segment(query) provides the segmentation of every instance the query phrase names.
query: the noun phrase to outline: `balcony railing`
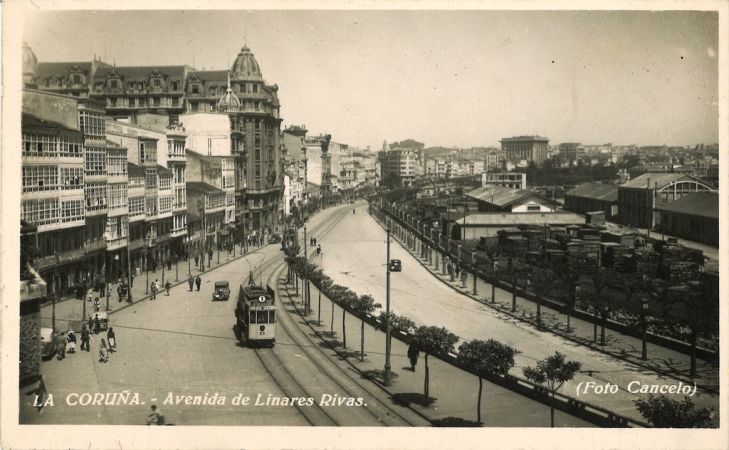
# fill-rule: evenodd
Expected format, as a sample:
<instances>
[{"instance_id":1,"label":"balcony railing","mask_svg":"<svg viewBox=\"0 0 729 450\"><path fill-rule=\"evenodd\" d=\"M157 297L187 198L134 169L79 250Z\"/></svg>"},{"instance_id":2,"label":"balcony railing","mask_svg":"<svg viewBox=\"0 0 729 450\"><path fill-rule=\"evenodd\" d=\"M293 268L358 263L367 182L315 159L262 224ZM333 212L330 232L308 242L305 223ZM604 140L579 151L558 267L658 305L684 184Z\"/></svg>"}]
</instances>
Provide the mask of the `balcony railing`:
<instances>
[{"instance_id":1,"label":"balcony railing","mask_svg":"<svg viewBox=\"0 0 729 450\"><path fill-rule=\"evenodd\" d=\"M120 237L108 240L107 241L106 247L107 251L112 251L126 246L128 242L128 238L125 236L121 237Z\"/></svg>"}]
</instances>

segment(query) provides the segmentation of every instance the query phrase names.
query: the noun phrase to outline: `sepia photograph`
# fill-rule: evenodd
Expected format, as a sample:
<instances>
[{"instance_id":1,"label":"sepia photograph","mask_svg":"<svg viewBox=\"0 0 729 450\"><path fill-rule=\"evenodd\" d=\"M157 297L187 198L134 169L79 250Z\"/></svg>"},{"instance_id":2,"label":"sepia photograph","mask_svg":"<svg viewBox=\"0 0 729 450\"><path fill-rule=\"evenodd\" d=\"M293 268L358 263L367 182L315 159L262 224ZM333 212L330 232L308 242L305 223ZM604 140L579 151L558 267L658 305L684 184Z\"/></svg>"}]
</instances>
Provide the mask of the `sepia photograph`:
<instances>
[{"instance_id":1,"label":"sepia photograph","mask_svg":"<svg viewBox=\"0 0 729 450\"><path fill-rule=\"evenodd\" d=\"M667 4L646 2L620 9L541 3L443 5L421 9L416 3L333 4L251 3L130 5L13 1L3 10L3 295L3 448L100 447L102 440L64 441L78 429L118 438L118 448L222 447L211 429L240 436L228 446L287 448L509 448L560 448L544 436L573 436L580 448L726 448L725 348L726 303L720 309L720 212L729 205L720 192L727 149L726 2ZM319 436L352 433L345 441L296 441L311 430ZM170 441L131 440L163 433ZM394 432L401 442L377 443ZM620 443L628 435L644 440Z\"/></svg>"}]
</instances>

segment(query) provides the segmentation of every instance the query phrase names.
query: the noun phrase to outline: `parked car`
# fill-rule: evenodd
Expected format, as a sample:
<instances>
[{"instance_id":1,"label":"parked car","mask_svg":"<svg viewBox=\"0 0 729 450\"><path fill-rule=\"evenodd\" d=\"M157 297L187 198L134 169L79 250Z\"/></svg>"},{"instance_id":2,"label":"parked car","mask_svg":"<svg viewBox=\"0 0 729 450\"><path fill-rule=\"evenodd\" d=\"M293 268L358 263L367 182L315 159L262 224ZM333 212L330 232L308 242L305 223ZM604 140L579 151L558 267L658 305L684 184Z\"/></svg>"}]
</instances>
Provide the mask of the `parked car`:
<instances>
[{"instance_id":1,"label":"parked car","mask_svg":"<svg viewBox=\"0 0 729 450\"><path fill-rule=\"evenodd\" d=\"M219 281L215 282L213 295L212 299L213 301L220 300L228 300L230 294L229 283L226 281Z\"/></svg>"},{"instance_id":2,"label":"parked car","mask_svg":"<svg viewBox=\"0 0 729 450\"><path fill-rule=\"evenodd\" d=\"M55 354L58 347L57 346L59 342L63 342L65 338L63 332L57 331L54 333L54 329L47 327L42 327L40 330L41 352L42 358L45 360L51 359Z\"/></svg>"}]
</instances>

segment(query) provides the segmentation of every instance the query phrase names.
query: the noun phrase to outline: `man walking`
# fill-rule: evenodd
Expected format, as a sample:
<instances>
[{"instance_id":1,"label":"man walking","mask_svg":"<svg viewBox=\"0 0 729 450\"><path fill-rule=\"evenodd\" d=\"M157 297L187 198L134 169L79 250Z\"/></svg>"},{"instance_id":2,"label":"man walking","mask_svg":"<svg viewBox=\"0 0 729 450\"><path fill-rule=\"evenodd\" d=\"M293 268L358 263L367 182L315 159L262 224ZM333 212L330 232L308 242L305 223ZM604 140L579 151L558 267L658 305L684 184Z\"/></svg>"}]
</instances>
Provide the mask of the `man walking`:
<instances>
[{"instance_id":1,"label":"man walking","mask_svg":"<svg viewBox=\"0 0 729 450\"><path fill-rule=\"evenodd\" d=\"M194 279L190 274L188 281L189 287L189 291L191 292L193 291Z\"/></svg>"},{"instance_id":2,"label":"man walking","mask_svg":"<svg viewBox=\"0 0 729 450\"><path fill-rule=\"evenodd\" d=\"M166 281L165 286L166 296L169 296L170 294L171 285L170 281Z\"/></svg>"},{"instance_id":3,"label":"man walking","mask_svg":"<svg viewBox=\"0 0 729 450\"><path fill-rule=\"evenodd\" d=\"M156 280L152 282L150 288L152 295L151 300L155 300L158 287L157 281Z\"/></svg>"},{"instance_id":4,"label":"man walking","mask_svg":"<svg viewBox=\"0 0 729 450\"><path fill-rule=\"evenodd\" d=\"M86 325L83 325L81 332L81 350L85 350L84 349L88 352L90 351L90 337L89 330Z\"/></svg>"},{"instance_id":5,"label":"man walking","mask_svg":"<svg viewBox=\"0 0 729 450\"><path fill-rule=\"evenodd\" d=\"M197 291L200 291L201 282L201 278L198 276L197 275L195 282L197 289Z\"/></svg>"}]
</instances>

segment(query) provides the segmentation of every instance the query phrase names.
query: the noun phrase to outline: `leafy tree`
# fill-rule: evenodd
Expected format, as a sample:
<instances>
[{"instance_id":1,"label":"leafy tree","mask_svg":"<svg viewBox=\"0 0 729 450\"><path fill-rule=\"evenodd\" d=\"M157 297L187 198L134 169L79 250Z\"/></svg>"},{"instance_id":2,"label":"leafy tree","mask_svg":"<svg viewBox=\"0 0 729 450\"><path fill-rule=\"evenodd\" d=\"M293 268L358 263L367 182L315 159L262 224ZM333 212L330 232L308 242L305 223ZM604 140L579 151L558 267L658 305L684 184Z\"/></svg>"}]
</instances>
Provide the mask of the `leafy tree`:
<instances>
[{"instance_id":1,"label":"leafy tree","mask_svg":"<svg viewBox=\"0 0 729 450\"><path fill-rule=\"evenodd\" d=\"M342 309L342 336L343 348L347 348L346 333L346 314L347 310L352 310L352 305L354 305L358 298L356 293L347 288L343 288L342 293L339 297L339 304Z\"/></svg>"},{"instance_id":2,"label":"leafy tree","mask_svg":"<svg viewBox=\"0 0 729 450\"><path fill-rule=\"evenodd\" d=\"M537 367L524 367L523 372L524 376L529 380L544 386L549 390L551 396L550 413L550 421L551 427L554 427L554 400L556 391L560 389L565 382L572 380L581 367L581 363L574 361L567 361L564 355L556 351L555 354L537 362Z\"/></svg>"},{"instance_id":3,"label":"leafy tree","mask_svg":"<svg viewBox=\"0 0 729 450\"><path fill-rule=\"evenodd\" d=\"M642 416L651 424L655 427L662 428L708 428L713 426L713 411L707 408L697 408L689 397L685 397L683 401L672 400L665 395L656 396L649 394L647 400L639 399L634 401L636 407Z\"/></svg>"},{"instance_id":4,"label":"leafy tree","mask_svg":"<svg viewBox=\"0 0 729 450\"><path fill-rule=\"evenodd\" d=\"M594 341L597 342L597 335L598 321L601 325L601 345L605 345L605 327L607 319L611 312L619 306L620 302L614 292L608 292L610 286L619 284L614 270L603 267L596 267L594 270L588 273L589 283L580 285L580 298L586 300L588 305L592 307L594 318L593 324L594 328Z\"/></svg>"},{"instance_id":5,"label":"leafy tree","mask_svg":"<svg viewBox=\"0 0 729 450\"><path fill-rule=\"evenodd\" d=\"M365 324L364 319L365 315L371 313L381 306L381 304L375 302L374 298L369 295L362 295L355 300L350 306L355 314L360 316L361 322L361 344L360 359L364 361L364 340Z\"/></svg>"},{"instance_id":6,"label":"leafy tree","mask_svg":"<svg viewBox=\"0 0 729 450\"><path fill-rule=\"evenodd\" d=\"M690 366L690 377L694 379L697 375L697 346L699 337L713 333L718 335L719 296L718 285L714 288L703 279L701 280L693 281L669 288L669 294L670 307L668 319L687 331L683 333L691 345Z\"/></svg>"},{"instance_id":7,"label":"leafy tree","mask_svg":"<svg viewBox=\"0 0 729 450\"><path fill-rule=\"evenodd\" d=\"M506 376L511 368L515 365L514 357L517 352L514 348L492 339L485 341L476 339L461 344L459 348L458 359L461 362L478 376L479 384L477 407L477 422L482 424L481 417L481 402L483 386L483 376L490 374L501 376Z\"/></svg>"},{"instance_id":8,"label":"leafy tree","mask_svg":"<svg viewBox=\"0 0 729 450\"><path fill-rule=\"evenodd\" d=\"M415 323L411 320L404 316L398 315L392 312L389 313L389 316L385 311L381 311L379 317L379 323L378 328L386 332L386 319L389 317L390 323L390 327L392 331L399 330L403 332L409 332L415 328Z\"/></svg>"},{"instance_id":9,"label":"leafy tree","mask_svg":"<svg viewBox=\"0 0 729 450\"><path fill-rule=\"evenodd\" d=\"M455 343L459 340L458 336L448 331L445 327L439 328L435 326L421 326L416 329L411 341L417 348L425 353L425 368L424 391L424 397L426 404L430 402L429 391L429 372L428 359L429 355L442 355L453 351Z\"/></svg>"}]
</instances>

